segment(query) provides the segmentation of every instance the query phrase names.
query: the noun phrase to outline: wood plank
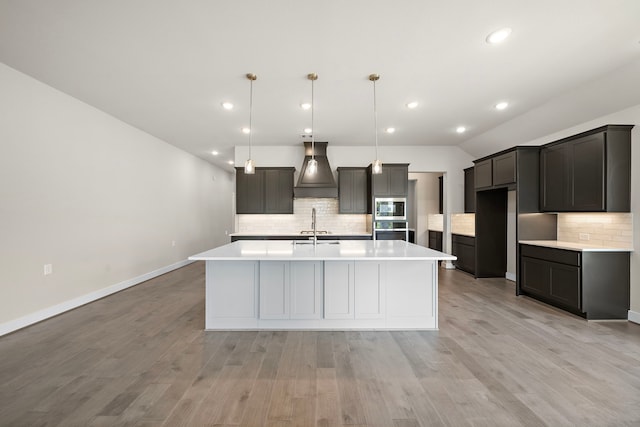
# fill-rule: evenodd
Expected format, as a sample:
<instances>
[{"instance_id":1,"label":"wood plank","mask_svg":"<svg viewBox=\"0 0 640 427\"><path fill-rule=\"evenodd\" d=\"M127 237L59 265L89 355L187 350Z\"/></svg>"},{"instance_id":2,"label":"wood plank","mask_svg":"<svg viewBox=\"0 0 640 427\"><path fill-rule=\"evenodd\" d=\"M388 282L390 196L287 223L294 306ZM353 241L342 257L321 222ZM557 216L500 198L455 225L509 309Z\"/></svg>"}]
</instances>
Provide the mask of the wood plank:
<instances>
[{"instance_id":1,"label":"wood plank","mask_svg":"<svg viewBox=\"0 0 640 427\"><path fill-rule=\"evenodd\" d=\"M501 279L476 279L456 271L440 269L440 331L288 331L204 332L204 263L193 264L77 309L0 338L0 425L110 426L115 425L159 426L224 425L261 426L427 426L636 425L640 419L640 325L627 322L590 322L528 298L515 296L514 283Z\"/></svg>"}]
</instances>

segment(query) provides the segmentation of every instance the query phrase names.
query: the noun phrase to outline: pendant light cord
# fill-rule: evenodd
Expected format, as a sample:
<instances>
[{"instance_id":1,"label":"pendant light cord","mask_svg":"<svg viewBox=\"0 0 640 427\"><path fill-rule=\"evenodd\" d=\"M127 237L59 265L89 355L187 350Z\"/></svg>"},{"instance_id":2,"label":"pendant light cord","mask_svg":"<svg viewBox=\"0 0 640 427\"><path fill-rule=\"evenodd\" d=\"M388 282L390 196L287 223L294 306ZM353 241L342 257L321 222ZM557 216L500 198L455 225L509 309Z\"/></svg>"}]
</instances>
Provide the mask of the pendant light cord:
<instances>
[{"instance_id":1,"label":"pendant light cord","mask_svg":"<svg viewBox=\"0 0 640 427\"><path fill-rule=\"evenodd\" d=\"M249 159L253 158L252 157L252 121L253 99L253 79L250 79L250 106L249 127Z\"/></svg>"},{"instance_id":2,"label":"pendant light cord","mask_svg":"<svg viewBox=\"0 0 640 427\"><path fill-rule=\"evenodd\" d=\"M311 132L312 154L312 160L315 160L315 134L314 113L315 108L314 99L314 83L317 78L317 74L313 73L309 73L308 77L311 81Z\"/></svg>"},{"instance_id":3,"label":"pendant light cord","mask_svg":"<svg viewBox=\"0 0 640 427\"><path fill-rule=\"evenodd\" d=\"M375 142L375 159L378 159L378 136L377 119L377 115L376 88L376 81L374 78L373 83L373 100L374 120Z\"/></svg>"},{"instance_id":4,"label":"pendant light cord","mask_svg":"<svg viewBox=\"0 0 640 427\"><path fill-rule=\"evenodd\" d=\"M312 148L312 159L315 159L315 138L314 117L314 79L312 79L311 82L311 128L312 132L311 136Z\"/></svg>"}]
</instances>

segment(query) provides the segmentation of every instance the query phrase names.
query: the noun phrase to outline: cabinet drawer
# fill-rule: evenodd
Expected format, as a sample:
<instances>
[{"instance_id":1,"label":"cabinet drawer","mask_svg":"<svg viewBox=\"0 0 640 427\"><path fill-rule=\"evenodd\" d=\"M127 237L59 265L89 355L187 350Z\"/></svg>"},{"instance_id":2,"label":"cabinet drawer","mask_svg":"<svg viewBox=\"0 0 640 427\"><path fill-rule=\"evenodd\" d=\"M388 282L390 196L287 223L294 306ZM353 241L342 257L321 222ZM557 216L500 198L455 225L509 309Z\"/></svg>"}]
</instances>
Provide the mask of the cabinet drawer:
<instances>
[{"instance_id":1,"label":"cabinet drawer","mask_svg":"<svg viewBox=\"0 0 640 427\"><path fill-rule=\"evenodd\" d=\"M521 255L524 256L559 263L576 266L581 266L581 252L568 250L535 246L529 245L521 245Z\"/></svg>"},{"instance_id":2,"label":"cabinet drawer","mask_svg":"<svg viewBox=\"0 0 640 427\"><path fill-rule=\"evenodd\" d=\"M474 246L475 248L475 239L474 237L466 236L462 235L452 234L452 243L465 244L463 245Z\"/></svg>"}]
</instances>

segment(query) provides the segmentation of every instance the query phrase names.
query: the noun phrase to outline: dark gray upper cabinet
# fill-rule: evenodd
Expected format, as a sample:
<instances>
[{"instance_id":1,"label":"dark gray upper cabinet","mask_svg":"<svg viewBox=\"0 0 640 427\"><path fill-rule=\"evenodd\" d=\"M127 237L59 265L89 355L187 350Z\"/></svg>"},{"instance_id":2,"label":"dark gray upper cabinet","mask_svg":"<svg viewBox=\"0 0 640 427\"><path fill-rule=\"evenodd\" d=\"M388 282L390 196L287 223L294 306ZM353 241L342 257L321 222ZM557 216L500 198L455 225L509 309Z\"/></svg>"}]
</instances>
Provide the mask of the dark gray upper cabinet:
<instances>
[{"instance_id":1,"label":"dark gray upper cabinet","mask_svg":"<svg viewBox=\"0 0 640 427\"><path fill-rule=\"evenodd\" d=\"M372 175L372 191L374 197L407 197L408 193L408 164L385 164L383 165L381 174ZM369 170L372 168L369 165Z\"/></svg>"},{"instance_id":2,"label":"dark gray upper cabinet","mask_svg":"<svg viewBox=\"0 0 640 427\"><path fill-rule=\"evenodd\" d=\"M492 159L485 159L487 160L477 161L475 164L474 170L475 180L475 188L478 189L488 188L492 187L493 183L492 172Z\"/></svg>"},{"instance_id":3,"label":"dark gray upper cabinet","mask_svg":"<svg viewBox=\"0 0 640 427\"><path fill-rule=\"evenodd\" d=\"M284 168L282 169L268 169L264 171L265 177L265 214L293 214L293 193L294 181L293 183L294 168Z\"/></svg>"},{"instance_id":4,"label":"dark gray upper cabinet","mask_svg":"<svg viewBox=\"0 0 640 427\"><path fill-rule=\"evenodd\" d=\"M516 183L516 167L517 151L514 150L504 154L493 157L493 168L492 173L494 186Z\"/></svg>"},{"instance_id":5,"label":"dark gray upper cabinet","mask_svg":"<svg viewBox=\"0 0 640 427\"><path fill-rule=\"evenodd\" d=\"M264 170L256 170L254 174L245 174L244 169L238 167L236 170L236 213L241 214L260 214L264 213L264 198L265 194L264 183Z\"/></svg>"},{"instance_id":6,"label":"dark gray upper cabinet","mask_svg":"<svg viewBox=\"0 0 640 427\"><path fill-rule=\"evenodd\" d=\"M338 167L338 174L339 208L339 213L344 214L364 214L371 213L371 200L369 194L369 174L367 168L361 167Z\"/></svg>"},{"instance_id":7,"label":"dark gray upper cabinet","mask_svg":"<svg viewBox=\"0 0 640 427\"><path fill-rule=\"evenodd\" d=\"M541 170L540 195L541 210L549 212L630 212L631 130L633 126L621 125L609 125L542 146L540 166Z\"/></svg>"},{"instance_id":8,"label":"dark gray upper cabinet","mask_svg":"<svg viewBox=\"0 0 640 427\"><path fill-rule=\"evenodd\" d=\"M475 189L484 189L512 184L516 183L516 172L517 150L513 149L510 151L494 155L489 158L483 159L475 162L474 174L475 176Z\"/></svg>"},{"instance_id":9,"label":"dark gray upper cabinet","mask_svg":"<svg viewBox=\"0 0 640 427\"><path fill-rule=\"evenodd\" d=\"M474 167L464 169L464 213L475 213L475 201L476 197L475 188L475 174Z\"/></svg>"},{"instance_id":10,"label":"dark gray upper cabinet","mask_svg":"<svg viewBox=\"0 0 640 427\"><path fill-rule=\"evenodd\" d=\"M238 167L236 170L236 213L241 214L293 214L293 177L295 168L256 168L255 174L245 174L243 168Z\"/></svg>"}]
</instances>

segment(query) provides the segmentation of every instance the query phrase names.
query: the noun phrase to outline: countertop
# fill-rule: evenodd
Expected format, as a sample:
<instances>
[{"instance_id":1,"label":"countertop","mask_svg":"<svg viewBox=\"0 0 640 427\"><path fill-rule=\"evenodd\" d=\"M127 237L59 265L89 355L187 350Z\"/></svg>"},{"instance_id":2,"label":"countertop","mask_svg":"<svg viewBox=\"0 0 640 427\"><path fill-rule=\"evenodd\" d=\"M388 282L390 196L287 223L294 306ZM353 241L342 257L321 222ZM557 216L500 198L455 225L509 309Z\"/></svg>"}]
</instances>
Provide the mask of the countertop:
<instances>
[{"instance_id":1,"label":"countertop","mask_svg":"<svg viewBox=\"0 0 640 427\"><path fill-rule=\"evenodd\" d=\"M336 243L319 243L315 246L311 244L294 243L290 240L266 240L262 241L240 240L189 257L189 260L248 260L299 261L314 260L384 260L388 261L415 260L456 260L456 257L445 253L399 240L370 241L366 240L340 241Z\"/></svg>"},{"instance_id":2,"label":"countertop","mask_svg":"<svg viewBox=\"0 0 640 427\"><path fill-rule=\"evenodd\" d=\"M595 245L591 245L583 243L577 243L552 240L522 240L518 243L523 244L553 248L586 252L633 252L633 249L625 248L618 248Z\"/></svg>"},{"instance_id":3,"label":"countertop","mask_svg":"<svg viewBox=\"0 0 640 427\"><path fill-rule=\"evenodd\" d=\"M240 232L228 234L230 237L239 236L237 237L256 236L262 236L285 237L311 237L311 234L304 234L292 232L288 233L284 233L254 232ZM340 233L318 234L319 238L321 236L325 238L345 236L351 236L358 237L356 236L371 237L373 233L344 233L342 232Z\"/></svg>"},{"instance_id":4,"label":"countertop","mask_svg":"<svg viewBox=\"0 0 640 427\"><path fill-rule=\"evenodd\" d=\"M454 235L459 235L468 237L472 237L475 238L475 234L473 233L457 232L453 232L452 230L451 234Z\"/></svg>"}]
</instances>

